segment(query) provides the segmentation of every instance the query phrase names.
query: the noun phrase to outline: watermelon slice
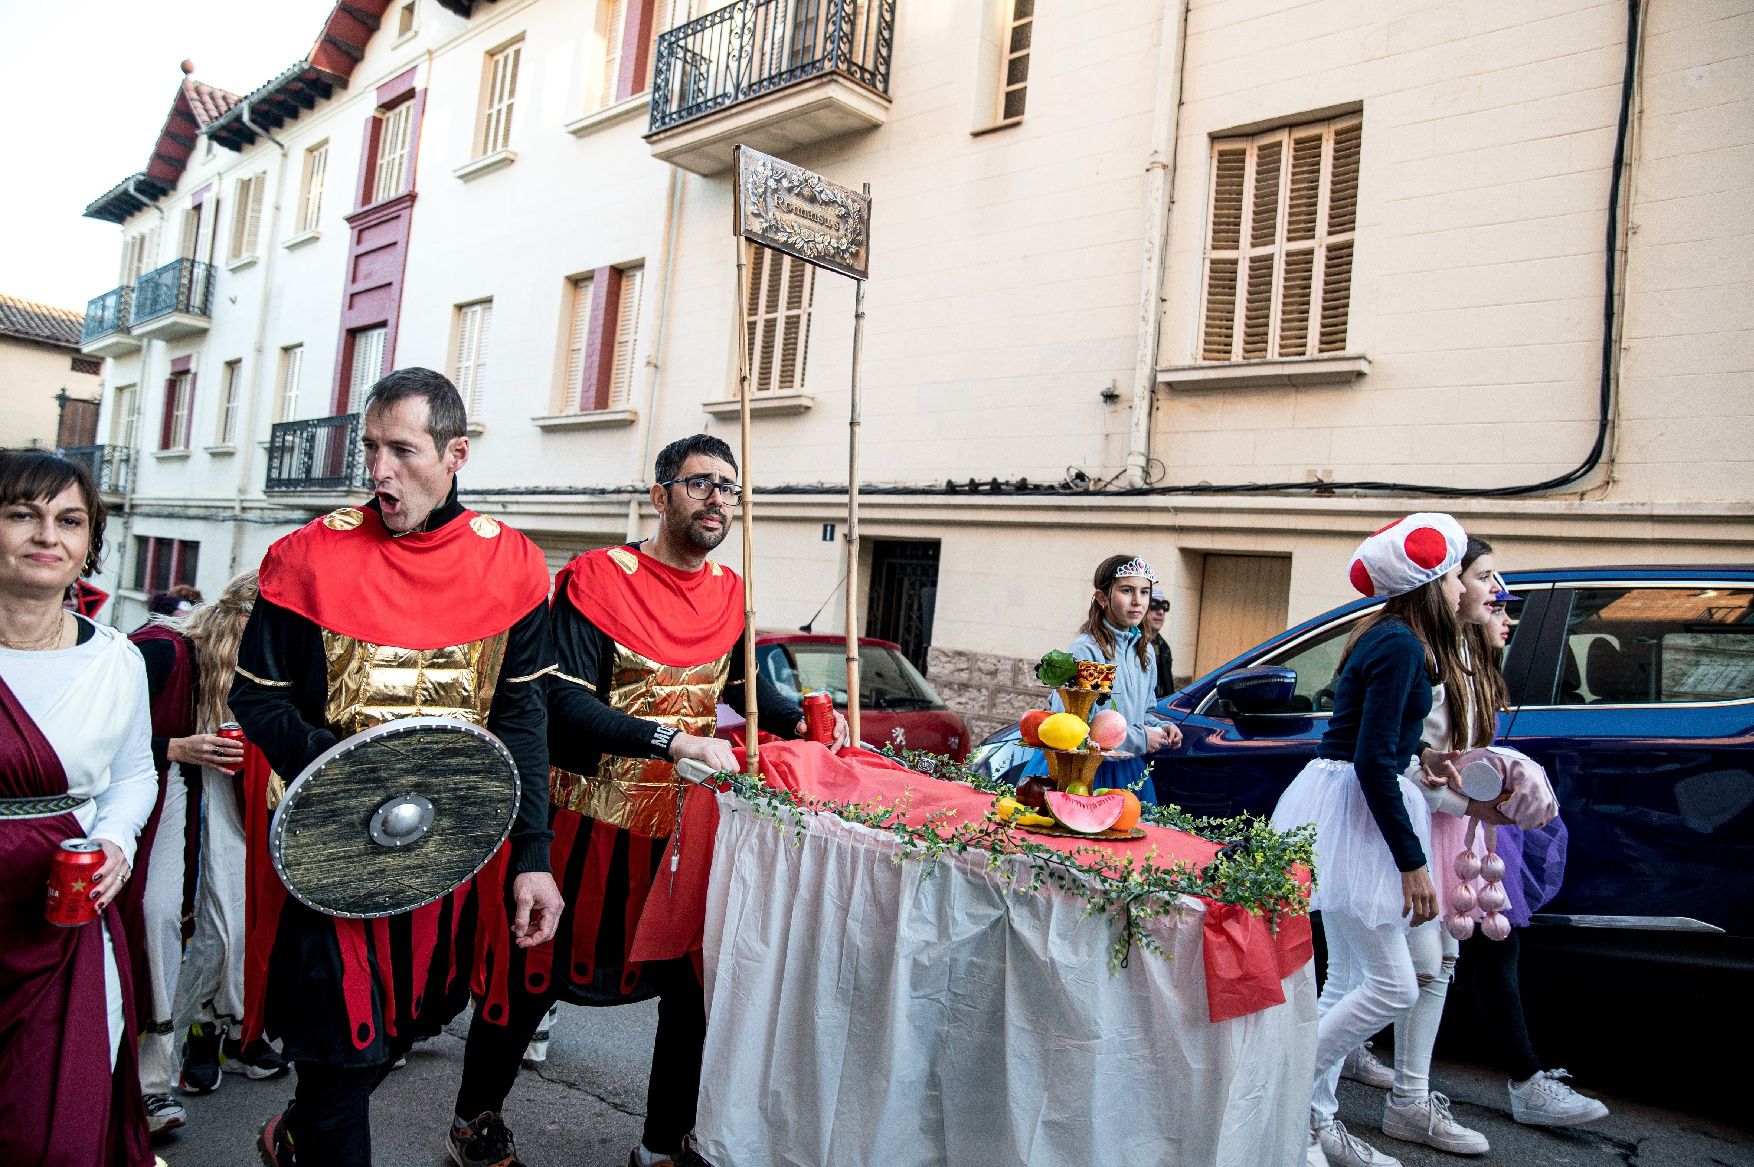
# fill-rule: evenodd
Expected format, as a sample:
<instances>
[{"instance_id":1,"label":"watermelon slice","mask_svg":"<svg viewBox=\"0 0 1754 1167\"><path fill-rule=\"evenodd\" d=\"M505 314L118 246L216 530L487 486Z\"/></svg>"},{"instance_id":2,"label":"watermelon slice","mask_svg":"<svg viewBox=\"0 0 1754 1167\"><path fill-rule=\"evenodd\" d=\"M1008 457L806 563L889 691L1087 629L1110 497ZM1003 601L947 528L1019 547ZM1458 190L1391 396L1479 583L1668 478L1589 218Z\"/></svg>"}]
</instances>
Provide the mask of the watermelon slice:
<instances>
[{"instance_id":1,"label":"watermelon slice","mask_svg":"<svg viewBox=\"0 0 1754 1167\"><path fill-rule=\"evenodd\" d=\"M1120 794L1098 795L1080 795L1050 790L1045 796L1048 812L1066 828L1080 833L1096 834L1112 828L1119 820L1126 809L1126 801Z\"/></svg>"}]
</instances>

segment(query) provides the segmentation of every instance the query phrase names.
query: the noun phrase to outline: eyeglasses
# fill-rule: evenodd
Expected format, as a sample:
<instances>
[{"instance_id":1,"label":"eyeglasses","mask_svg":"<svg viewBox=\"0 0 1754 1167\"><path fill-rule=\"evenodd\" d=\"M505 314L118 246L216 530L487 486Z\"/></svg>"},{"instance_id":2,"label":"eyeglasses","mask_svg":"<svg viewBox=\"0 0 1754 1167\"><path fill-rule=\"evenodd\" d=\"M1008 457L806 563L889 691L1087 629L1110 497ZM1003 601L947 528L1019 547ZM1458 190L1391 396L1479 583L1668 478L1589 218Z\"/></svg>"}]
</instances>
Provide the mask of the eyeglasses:
<instances>
[{"instance_id":1,"label":"eyeglasses","mask_svg":"<svg viewBox=\"0 0 1754 1167\"><path fill-rule=\"evenodd\" d=\"M734 482L719 482L705 476L692 476L662 481L657 484L666 487L682 483L688 496L698 501L710 500L716 494L721 495L731 503L739 502L742 491L741 486Z\"/></svg>"},{"instance_id":2,"label":"eyeglasses","mask_svg":"<svg viewBox=\"0 0 1754 1167\"><path fill-rule=\"evenodd\" d=\"M1171 606L1167 603L1153 603L1149 605L1149 610L1155 612L1168 612Z\"/></svg>"}]
</instances>

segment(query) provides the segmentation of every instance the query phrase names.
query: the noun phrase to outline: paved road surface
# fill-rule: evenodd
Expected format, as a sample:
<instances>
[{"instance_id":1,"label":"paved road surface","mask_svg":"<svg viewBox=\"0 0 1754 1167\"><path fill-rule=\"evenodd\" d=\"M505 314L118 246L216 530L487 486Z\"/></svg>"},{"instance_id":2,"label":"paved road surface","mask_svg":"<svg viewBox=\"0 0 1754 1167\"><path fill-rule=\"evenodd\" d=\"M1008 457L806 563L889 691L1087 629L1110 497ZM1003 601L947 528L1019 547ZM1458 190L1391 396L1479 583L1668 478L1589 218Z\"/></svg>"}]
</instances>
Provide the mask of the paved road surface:
<instances>
[{"instance_id":1,"label":"paved road surface","mask_svg":"<svg viewBox=\"0 0 1754 1167\"><path fill-rule=\"evenodd\" d=\"M521 1158L532 1167L621 1167L640 1132L656 1003L601 1010L565 1009L542 1074L523 1073L507 1107ZM1518 1167L1754 1167L1754 1131L1604 1095L1614 1112L1602 1122L1566 1131L1534 1130L1511 1122L1503 1079L1466 1064L1440 1061L1433 1074L1437 1086L1451 1097L1457 1118L1487 1134L1494 1151L1477 1162ZM461 1067L465 1022L459 1022L446 1034L414 1051L407 1068L392 1074L374 1097L375 1163L380 1167L439 1167L446 1162L442 1138ZM158 1150L175 1167L251 1167L256 1129L290 1094L288 1081L257 1083L227 1075L224 1086L213 1096L187 1100L190 1126L163 1141ZM1407 1167L1457 1167L1468 1160L1385 1138L1379 1132L1382 1093L1347 1081L1342 1084L1342 1119L1376 1145L1400 1157ZM1713 1073L1695 1061L1676 1069Z\"/></svg>"}]
</instances>

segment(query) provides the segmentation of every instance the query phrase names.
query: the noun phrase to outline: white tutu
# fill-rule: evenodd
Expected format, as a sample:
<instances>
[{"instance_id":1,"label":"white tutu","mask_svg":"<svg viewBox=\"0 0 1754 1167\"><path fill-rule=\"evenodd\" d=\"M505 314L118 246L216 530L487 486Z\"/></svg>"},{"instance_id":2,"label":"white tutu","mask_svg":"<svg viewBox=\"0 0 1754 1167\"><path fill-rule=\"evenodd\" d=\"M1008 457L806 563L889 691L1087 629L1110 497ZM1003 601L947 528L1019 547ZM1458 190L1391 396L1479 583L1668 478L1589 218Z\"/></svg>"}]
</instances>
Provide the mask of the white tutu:
<instances>
[{"instance_id":1,"label":"white tutu","mask_svg":"<svg viewBox=\"0 0 1754 1167\"><path fill-rule=\"evenodd\" d=\"M1315 863L1319 886L1312 900L1312 910L1346 913L1372 927L1404 922L1401 874L1369 808L1352 763L1318 757L1309 762L1281 796L1270 819L1274 829L1284 831L1312 822L1316 826ZM1431 813L1417 783L1404 775L1399 779L1403 803L1424 852L1430 856L1429 828Z\"/></svg>"}]
</instances>

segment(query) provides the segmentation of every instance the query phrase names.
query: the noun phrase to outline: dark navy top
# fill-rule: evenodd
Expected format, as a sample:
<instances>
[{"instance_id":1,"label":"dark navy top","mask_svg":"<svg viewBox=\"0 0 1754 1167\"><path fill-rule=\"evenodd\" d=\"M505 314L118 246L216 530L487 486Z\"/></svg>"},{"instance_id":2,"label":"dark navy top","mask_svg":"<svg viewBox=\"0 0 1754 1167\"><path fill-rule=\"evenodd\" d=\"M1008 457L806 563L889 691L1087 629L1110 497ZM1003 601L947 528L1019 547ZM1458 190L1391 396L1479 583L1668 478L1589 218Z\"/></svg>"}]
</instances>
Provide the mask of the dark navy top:
<instances>
[{"instance_id":1,"label":"dark navy top","mask_svg":"<svg viewBox=\"0 0 1754 1167\"><path fill-rule=\"evenodd\" d=\"M1318 750L1319 757L1352 762L1371 812L1400 872L1409 872L1426 865L1426 859L1403 802L1399 780L1418 751L1424 721L1432 702L1432 686L1426 670L1425 646L1402 620L1388 616L1365 633L1350 652L1335 683L1334 708Z\"/></svg>"}]
</instances>

